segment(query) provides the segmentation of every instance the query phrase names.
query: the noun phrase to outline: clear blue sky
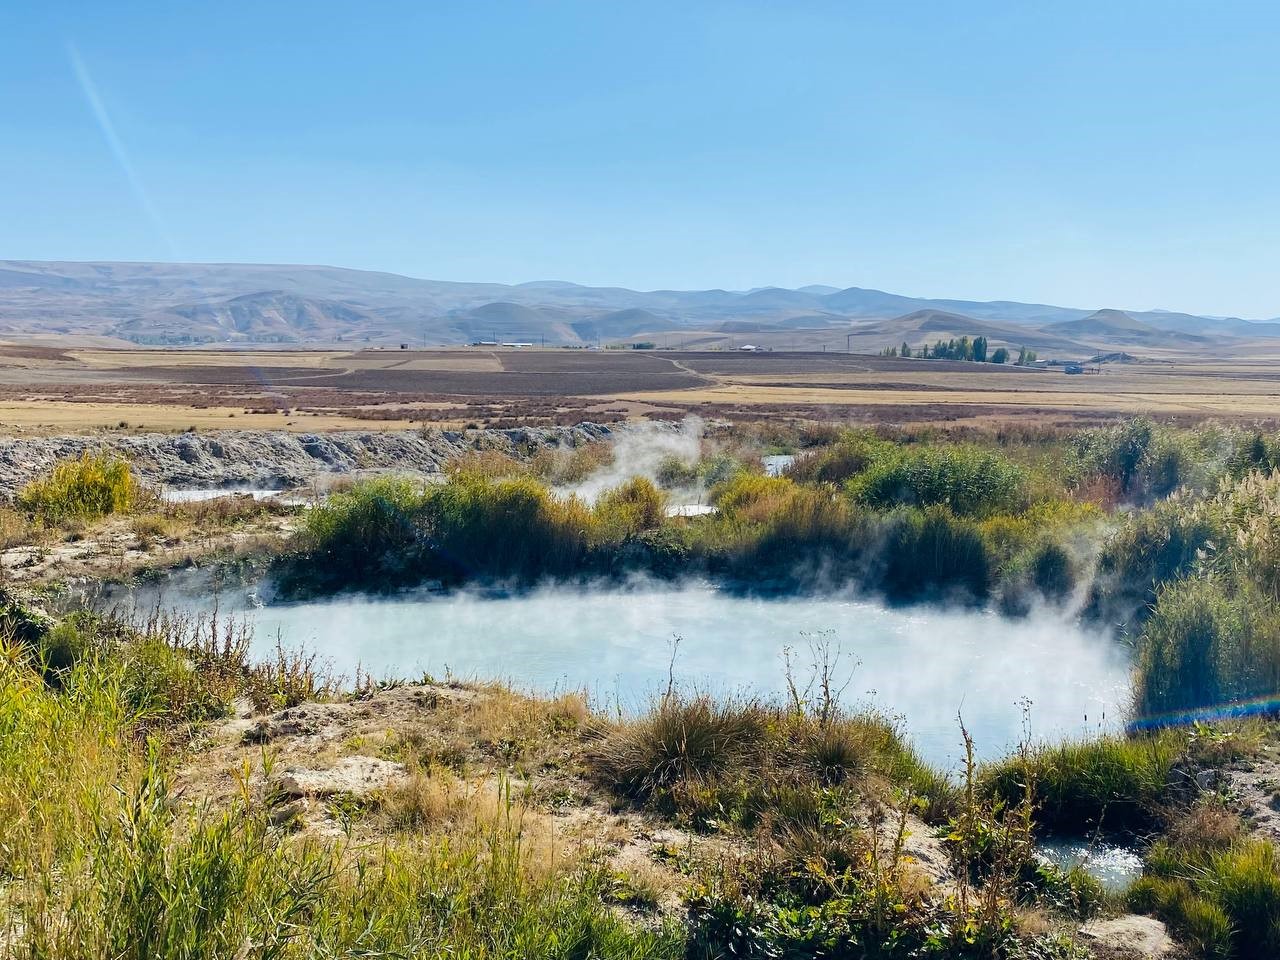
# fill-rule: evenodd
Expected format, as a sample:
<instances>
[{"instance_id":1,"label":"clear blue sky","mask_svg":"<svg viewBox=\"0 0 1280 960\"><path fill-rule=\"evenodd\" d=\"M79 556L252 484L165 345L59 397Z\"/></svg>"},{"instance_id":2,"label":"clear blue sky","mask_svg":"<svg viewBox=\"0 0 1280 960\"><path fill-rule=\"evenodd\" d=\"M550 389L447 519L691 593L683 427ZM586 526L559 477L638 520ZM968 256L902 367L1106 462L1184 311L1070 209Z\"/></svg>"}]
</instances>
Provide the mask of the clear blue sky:
<instances>
[{"instance_id":1,"label":"clear blue sky","mask_svg":"<svg viewBox=\"0 0 1280 960\"><path fill-rule=\"evenodd\" d=\"M210 260L327 263L444 279L516 281L551 278L636 287L869 286L918 295L1037 300L1079 306L1161 307L1258 317L1280 314L1280 3L1117 0L1102 2L587 2L87 2L7 0L0 16L0 258Z\"/></svg>"}]
</instances>

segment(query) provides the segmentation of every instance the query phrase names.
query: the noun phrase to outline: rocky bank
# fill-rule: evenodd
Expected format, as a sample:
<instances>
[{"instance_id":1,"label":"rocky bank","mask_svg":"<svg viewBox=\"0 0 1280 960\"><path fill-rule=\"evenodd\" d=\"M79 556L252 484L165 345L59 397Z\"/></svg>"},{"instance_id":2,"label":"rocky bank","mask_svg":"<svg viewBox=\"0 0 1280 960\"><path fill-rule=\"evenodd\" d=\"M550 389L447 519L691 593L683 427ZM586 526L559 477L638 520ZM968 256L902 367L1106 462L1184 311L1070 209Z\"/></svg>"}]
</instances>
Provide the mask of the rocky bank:
<instances>
[{"instance_id":1,"label":"rocky bank","mask_svg":"<svg viewBox=\"0 0 1280 960\"><path fill-rule=\"evenodd\" d=\"M285 489L301 487L325 475L396 470L426 474L437 473L449 459L472 450L496 450L523 460L546 447L570 447L610 438L615 431L601 424L585 423L570 427L380 432L356 431L315 434L249 430L159 434L110 434L0 439L0 490L13 491L60 459L78 456L84 451L110 451L129 457L139 475L150 483L179 488L246 488Z\"/></svg>"}]
</instances>

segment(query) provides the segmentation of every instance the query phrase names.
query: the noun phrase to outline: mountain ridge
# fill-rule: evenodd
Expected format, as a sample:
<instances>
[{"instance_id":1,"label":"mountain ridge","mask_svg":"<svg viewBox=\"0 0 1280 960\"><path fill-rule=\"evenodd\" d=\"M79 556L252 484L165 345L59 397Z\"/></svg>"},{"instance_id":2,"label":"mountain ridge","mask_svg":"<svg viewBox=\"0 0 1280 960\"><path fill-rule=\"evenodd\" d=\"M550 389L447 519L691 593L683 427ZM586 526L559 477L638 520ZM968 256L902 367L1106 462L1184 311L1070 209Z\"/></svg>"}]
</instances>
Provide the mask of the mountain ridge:
<instances>
[{"instance_id":1,"label":"mountain ridge","mask_svg":"<svg viewBox=\"0 0 1280 960\"><path fill-rule=\"evenodd\" d=\"M432 280L327 265L0 260L0 331L7 335L62 333L115 336L136 342L314 343L359 340L447 344L494 338L581 345L604 337L626 339L664 330L713 331L747 322L789 330L830 330L835 336L879 326L887 338L926 332L917 329L920 311L936 311L957 319L946 321L979 336L984 324L996 324L1007 343L1029 338L1070 348L1093 348L1092 339L1150 345L1280 336L1280 323L1156 310L1095 310L1007 300L980 301L906 296L872 288L811 285L798 289L767 286L744 290L632 290L620 287L594 287L556 279L513 284Z\"/></svg>"}]
</instances>

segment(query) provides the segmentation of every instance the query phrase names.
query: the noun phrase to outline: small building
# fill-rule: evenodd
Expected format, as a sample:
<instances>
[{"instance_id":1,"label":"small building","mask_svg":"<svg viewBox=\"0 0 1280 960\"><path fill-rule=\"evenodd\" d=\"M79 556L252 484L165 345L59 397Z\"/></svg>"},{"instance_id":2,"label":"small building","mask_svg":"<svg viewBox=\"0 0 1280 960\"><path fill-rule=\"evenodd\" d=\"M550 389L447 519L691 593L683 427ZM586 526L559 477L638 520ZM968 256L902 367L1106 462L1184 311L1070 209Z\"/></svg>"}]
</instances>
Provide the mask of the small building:
<instances>
[{"instance_id":1,"label":"small building","mask_svg":"<svg viewBox=\"0 0 1280 960\"><path fill-rule=\"evenodd\" d=\"M504 347L523 348L530 348L535 345L531 342L516 342L504 342L500 345Z\"/></svg>"}]
</instances>

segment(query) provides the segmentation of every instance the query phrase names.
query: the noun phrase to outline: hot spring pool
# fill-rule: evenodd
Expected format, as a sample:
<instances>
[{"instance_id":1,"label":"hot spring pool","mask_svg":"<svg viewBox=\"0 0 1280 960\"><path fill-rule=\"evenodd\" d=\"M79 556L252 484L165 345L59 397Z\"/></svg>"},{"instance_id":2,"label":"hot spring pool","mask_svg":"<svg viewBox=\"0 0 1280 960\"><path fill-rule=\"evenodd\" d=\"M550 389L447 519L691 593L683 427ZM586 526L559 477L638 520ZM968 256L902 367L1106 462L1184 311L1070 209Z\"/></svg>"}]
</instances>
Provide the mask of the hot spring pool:
<instances>
[{"instance_id":1,"label":"hot spring pool","mask_svg":"<svg viewBox=\"0 0 1280 960\"><path fill-rule=\"evenodd\" d=\"M931 762L952 767L962 754L957 715L962 715L982 757L1000 756L1023 738L1025 713L1034 739L1089 735L1118 727L1127 690L1128 660L1123 646L1066 620L1048 616L1012 621L987 612L930 608L894 609L867 600L807 598L763 599L729 595L703 583L600 589L547 589L516 596L416 593L394 597L350 596L327 600L261 605L251 592L221 593L218 612L244 618L253 628L257 652L268 656L279 639L286 647L304 647L350 678L358 668L376 677L504 679L527 691L586 689L601 703L635 710L666 687L674 638L679 637L674 676L682 686L722 694L781 695L785 690L783 652L788 646L803 669L809 662L809 642L826 638L844 654L839 674L847 703L873 705L902 718L919 751ZM213 603L207 592L197 601L175 587L137 601L207 611Z\"/></svg>"}]
</instances>

